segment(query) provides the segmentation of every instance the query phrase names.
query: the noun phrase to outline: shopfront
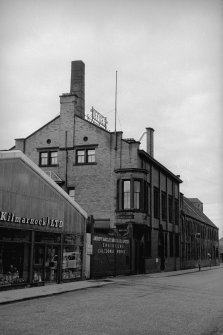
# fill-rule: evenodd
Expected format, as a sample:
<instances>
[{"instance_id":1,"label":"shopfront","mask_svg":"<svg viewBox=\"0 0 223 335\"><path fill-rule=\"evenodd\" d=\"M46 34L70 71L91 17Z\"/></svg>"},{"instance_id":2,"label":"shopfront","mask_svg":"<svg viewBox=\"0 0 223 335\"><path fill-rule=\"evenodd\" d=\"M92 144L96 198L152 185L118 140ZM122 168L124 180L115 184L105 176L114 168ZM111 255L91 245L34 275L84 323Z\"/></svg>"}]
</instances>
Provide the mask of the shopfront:
<instances>
[{"instance_id":1,"label":"shopfront","mask_svg":"<svg viewBox=\"0 0 223 335\"><path fill-rule=\"evenodd\" d=\"M87 214L57 185L37 167L22 154L15 157L9 154L4 154L4 160L0 152L0 290L24 286L32 286L43 285L49 283L58 283L75 280L79 280L85 278L85 231ZM31 182L34 187L30 188Z\"/></svg>"}]
</instances>

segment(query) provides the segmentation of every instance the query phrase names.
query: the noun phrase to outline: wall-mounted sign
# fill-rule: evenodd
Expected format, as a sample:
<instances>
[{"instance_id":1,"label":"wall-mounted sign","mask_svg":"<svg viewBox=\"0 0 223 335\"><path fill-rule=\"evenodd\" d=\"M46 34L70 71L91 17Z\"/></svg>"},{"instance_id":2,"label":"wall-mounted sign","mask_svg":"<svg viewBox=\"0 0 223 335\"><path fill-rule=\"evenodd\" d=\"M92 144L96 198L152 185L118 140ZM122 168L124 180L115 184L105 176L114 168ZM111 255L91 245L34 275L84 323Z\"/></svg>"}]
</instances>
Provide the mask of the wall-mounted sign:
<instances>
[{"instance_id":1,"label":"wall-mounted sign","mask_svg":"<svg viewBox=\"0 0 223 335\"><path fill-rule=\"evenodd\" d=\"M63 226L63 221L55 219L51 219L47 217L46 218L36 219L24 217L17 216L13 213L8 212L0 211L0 222L8 222L13 223L26 224L33 225L50 227L55 228L62 228Z\"/></svg>"},{"instance_id":2,"label":"wall-mounted sign","mask_svg":"<svg viewBox=\"0 0 223 335\"><path fill-rule=\"evenodd\" d=\"M108 122L106 117L105 117L97 111L92 107L91 110L91 116L87 115L87 119L91 122L105 129L106 131L107 129L107 124Z\"/></svg>"},{"instance_id":3,"label":"wall-mounted sign","mask_svg":"<svg viewBox=\"0 0 223 335\"><path fill-rule=\"evenodd\" d=\"M94 235L93 238L93 244L97 245L96 250L97 248L97 253L102 254L115 254L113 253L120 254L125 254L127 253L126 246L128 249L129 243L129 239L122 239L110 237L105 237ZM99 244L97 243L100 242Z\"/></svg>"}]
</instances>

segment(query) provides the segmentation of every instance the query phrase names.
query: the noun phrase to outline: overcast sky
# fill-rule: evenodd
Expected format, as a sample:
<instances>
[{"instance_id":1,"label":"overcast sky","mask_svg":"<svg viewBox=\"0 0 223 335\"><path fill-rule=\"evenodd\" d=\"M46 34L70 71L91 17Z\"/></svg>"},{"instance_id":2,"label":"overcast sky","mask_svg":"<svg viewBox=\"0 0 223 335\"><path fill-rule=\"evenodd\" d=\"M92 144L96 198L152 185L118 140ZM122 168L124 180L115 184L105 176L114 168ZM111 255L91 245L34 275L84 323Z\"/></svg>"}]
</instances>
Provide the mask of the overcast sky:
<instances>
[{"instance_id":1,"label":"overcast sky","mask_svg":"<svg viewBox=\"0 0 223 335\"><path fill-rule=\"evenodd\" d=\"M155 158L174 173L180 175L183 182L181 189L185 196L199 198L204 204L204 212L220 229L220 237L223 237L223 183L222 172L223 168L222 127L223 123L222 110L222 84L223 64L222 58L223 40L223 1L219 0L93 0L34 1L30 0L1 0L0 5L0 90L1 94L0 105L1 120L0 149L8 149L14 145L14 138L24 138L60 113L59 95L70 91L70 73L72 60L82 60L86 67L86 115L92 106L109 119L108 129L114 132L115 80L115 74L118 70L117 130L123 130L123 138L132 137L138 140L147 127L153 127L155 131ZM145 148L145 139L141 148Z\"/></svg>"}]
</instances>

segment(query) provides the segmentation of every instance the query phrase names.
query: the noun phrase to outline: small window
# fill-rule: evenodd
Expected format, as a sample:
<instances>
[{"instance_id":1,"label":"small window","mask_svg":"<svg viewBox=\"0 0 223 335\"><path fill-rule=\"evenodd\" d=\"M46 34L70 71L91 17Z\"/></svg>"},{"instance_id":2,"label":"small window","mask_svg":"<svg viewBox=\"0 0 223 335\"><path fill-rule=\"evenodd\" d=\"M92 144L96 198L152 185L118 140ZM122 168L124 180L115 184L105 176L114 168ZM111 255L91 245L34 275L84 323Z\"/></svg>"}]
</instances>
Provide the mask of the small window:
<instances>
[{"instance_id":1,"label":"small window","mask_svg":"<svg viewBox=\"0 0 223 335\"><path fill-rule=\"evenodd\" d=\"M95 158L95 149L78 149L76 152L76 164L90 164L95 163L96 159Z\"/></svg>"},{"instance_id":2,"label":"small window","mask_svg":"<svg viewBox=\"0 0 223 335\"><path fill-rule=\"evenodd\" d=\"M58 152L56 151L48 151L46 152L40 152L40 160L39 165L42 166L54 166L58 164Z\"/></svg>"},{"instance_id":3,"label":"small window","mask_svg":"<svg viewBox=\"0 0 223 335\"><path fill-rule=\"evenodd\" d=\"M57 165L58 161L58 153L56 152L51 151L53 152L49 152L50 161L50 165Z\"/></svg>"},{"instance_id":4,"label":"small window","mask_svg":"<svg viewBox=\"0 0 223 335\"><path fill-rule=\"evenodd\" d=\"M88 163L92 163L95 162L95 149L90 149L88 150L87 151L87 161Z\"/></svg>"},{"instance_id":5,"label":"small window","mask_svg":"<svg viewBox=\"0 0 223 335\"><path fill-rule=\"evenodd\" d=\"M43 166L47 166L48 164L48 153L46 152L41 152L40 155L40 165Z\"/></svg>"},{"instance_id":6,"label":"small window","mask_svg":"<svg viewBox=\"0 0 223 335\"><path fill-rule=\"evenodd\" d=\"M69 188L68 190L68 194L74 201L75 199L75 188L73 187L71 188Z\"/></svg>"},{"instance_id":7,"label":"small window","mask_svg":"<svg viewBox=\"0 0 223 335\"><path fill-rule=\"evenodd\" d=\"M83 150L77 150L77 162L78 164L85 163L85 151Z\"/></svg>"}]
</instances>

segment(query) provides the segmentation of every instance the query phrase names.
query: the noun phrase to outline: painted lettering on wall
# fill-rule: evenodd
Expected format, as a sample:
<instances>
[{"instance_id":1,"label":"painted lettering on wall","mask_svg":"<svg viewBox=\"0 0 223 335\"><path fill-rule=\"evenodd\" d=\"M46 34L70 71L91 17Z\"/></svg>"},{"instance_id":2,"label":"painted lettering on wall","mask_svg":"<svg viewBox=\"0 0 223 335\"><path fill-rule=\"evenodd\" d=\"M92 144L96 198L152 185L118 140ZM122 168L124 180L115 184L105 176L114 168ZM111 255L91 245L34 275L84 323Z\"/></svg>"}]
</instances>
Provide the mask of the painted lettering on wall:
<instances>
[{"instance_id":1,"label":"painted lettering on wall","mask_svg":"<svg viewBox=\"0 0 223 335\"><path fill-rule=\"evenodd\" d=\"M45 218L38 219L23 217L17 216L13 213L2 211L0 211L0 222L4 222L17 223L33 225L50 227L55 228L62 228L63 226L63 221L55 219L51 219L47 217Z\"/></svg>"},{"instance_id":2,"label":"painted lettering on wall","mask_svg":"<svg viewBox=\"0 0 223 335\"><path fill-rule=\"evenodd\" d=\"M110 237L94 236L93 237L93 243L98 243L97 246L97 253L100 254L115 254L113 253L120 254L124 254L124 255L128 253L128 248L126 248L129 244L129 240L127 239L122 239Z\"/></svg>"}]
</instances>

